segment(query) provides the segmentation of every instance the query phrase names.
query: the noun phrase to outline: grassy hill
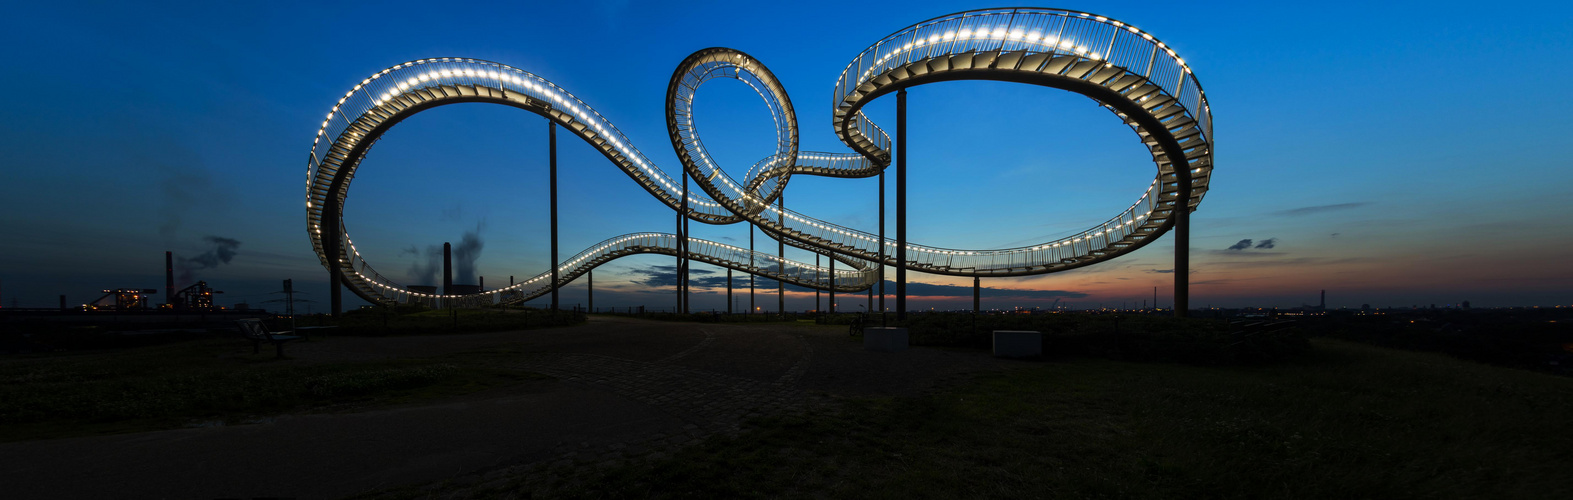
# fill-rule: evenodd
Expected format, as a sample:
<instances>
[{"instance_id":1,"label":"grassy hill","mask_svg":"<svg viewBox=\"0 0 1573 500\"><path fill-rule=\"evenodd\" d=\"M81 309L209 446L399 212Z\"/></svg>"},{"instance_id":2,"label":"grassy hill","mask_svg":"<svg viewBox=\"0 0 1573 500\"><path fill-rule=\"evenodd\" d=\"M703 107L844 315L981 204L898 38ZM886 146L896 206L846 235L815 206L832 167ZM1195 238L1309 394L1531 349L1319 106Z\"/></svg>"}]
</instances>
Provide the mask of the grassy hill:
<instances>
[{"instance_id":1,"label":"grassy hill","mask_svg":"<svg viewBox=\"0 0 1573 500\"><path fill-rule=\"evenodd\" d=\"M1089 359L1030 363L915 398L850 399L839 412L758 421L756 429L733 438L717 438L667 457L612 467L540 466L487 492L438 486L448 493L489 495L509 491L570 497L725 497L784 496L906 498L1008 497L1567 498L1573 497L1573 438L1566 426L1573 418L1573 379L1462 361L1437 354L1407 352L1328 339L1314 339L1311 352L1290 362L1268 366L1218 367ZM424 498L429 489L395 493Z\"/></svg>"}]
</instances>

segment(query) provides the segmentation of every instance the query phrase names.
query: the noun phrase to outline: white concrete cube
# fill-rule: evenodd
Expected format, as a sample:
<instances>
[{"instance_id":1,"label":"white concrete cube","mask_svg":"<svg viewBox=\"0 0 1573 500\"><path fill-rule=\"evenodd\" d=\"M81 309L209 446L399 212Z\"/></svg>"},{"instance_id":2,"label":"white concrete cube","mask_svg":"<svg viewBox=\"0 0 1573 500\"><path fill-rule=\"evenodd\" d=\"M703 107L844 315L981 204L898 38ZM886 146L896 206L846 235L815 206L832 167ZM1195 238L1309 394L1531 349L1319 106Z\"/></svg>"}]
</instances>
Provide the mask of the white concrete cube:
<instances>
[{"instance_id":1,"label":"white concrete cube","mask_svg":"<svg viewBox=\"0 0 1573 500\"><path fill-rule=\"evenodd\" d=\"M864 329L864 344L865 350L880 352L900 352L906 350L909 346L909 336L907 328L891 327L869 327Z\"/></svg>"},{"instance_id":2,"label":"white concrete cube","mask_svg":"<svg viewBox=\"0 0 1573 500\"><path fill-rule=\"evenodd\" d=\"M1010 357L1014 358L1035 357L1042 355L1042 333L1035 331L1022 331L994 330L993 335L993 352L996 357Z\"/></svg>"}]
</instances>

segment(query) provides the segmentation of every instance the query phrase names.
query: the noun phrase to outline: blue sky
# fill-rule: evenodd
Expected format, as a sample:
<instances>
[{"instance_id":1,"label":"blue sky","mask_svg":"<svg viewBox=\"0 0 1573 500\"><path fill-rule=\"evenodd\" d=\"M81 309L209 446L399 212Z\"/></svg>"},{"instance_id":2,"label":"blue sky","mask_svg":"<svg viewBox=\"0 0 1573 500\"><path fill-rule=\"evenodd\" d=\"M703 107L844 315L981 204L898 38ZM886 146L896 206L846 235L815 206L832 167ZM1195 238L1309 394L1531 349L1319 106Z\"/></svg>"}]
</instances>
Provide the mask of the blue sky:
<instances>
[{"instance_id":1,"label":"blue sky","mask_svg":"<svg viewBox=\"0 0 1573 500\"><path fill-rule=\"evenodd\" d=\"M15 5L0 19L0 41L8 50L0 109L0 305L53 306L61 293L77 304L110 287L162 288L162 251L189 259L213 250L209 235L241 241L233 260L208 269L181 268L229 293L221 303L261 302L287 277L322 300L327 281L305 238L302 200L307 152L320 117L350 86L385 67L423 57L460 56L498 61L541 75L583 98L670 173L679 171L664 128L664 92L673 69L690 52L715 45L740 49L760 59L785 83L799 117L804 150L843 152L828 123L833 80L857 52L892 31L933 16L996 5L973 2L866 2L851 14L842 3L808 2L753 7L707 2L502 3L481 9L437 8L428 3L159 3L152 6L105 2ZM1190 62L1213 104L1217 153L1212 190L1194 217L1193 306L1299 305L1327 288L1332 306L1439 304L1470 300L1477 305L1573 305L1572 225L1563 214L1573 190L1564 138L1573 100L1561 96L1573 59L1573 10L1563 4L1365 3L1336 4L1080 2L1044 6L1096 12L1154 32ZM911 90L911 241L949 248L995 248L1039 242L1089 226L1128 206L1151 179L1153 167L1130 130L1085 98L1057 90L1002 83L952 82ZM363 253L386 275L407 276L417 251L478 229L485 244L477 266L490 285L547 269L546 120L496 105L440 107L403 122L374 147L350 191L345 220ZM585 144L565 135L559 143L563 255L628 231L671 231L673 215ZM1131 255L1092 268L1035 277L986 280L985 306L1041 305L1059 296L1083 306L1143 300L1156 285L1167 303L1172 243L1168 237ZM707 146L735 176L770 151L770 123L763 104L741 83L722 80L704 87L697 106ZM787 190L787 206L839 224L874 229L876 181L798 177ZM670 291L647 281L670 258L621 259L597 271L597 305L669 307ZM913 274L912 281L936 284L916 305L960 308L971 302L943 285L970 285L970 279ZM693 224L696 237L746 244L748 228ZM894 98L871 103L867 112L887 129L894 124ZM716 293L700 293L695 308L724 308ZM788 309L812 308L812 293L791 296ZM564 291L567 303L584 302L582 284ZM1248 238L1251 249L1228 250Z\"/></svg>"}]
</instances>

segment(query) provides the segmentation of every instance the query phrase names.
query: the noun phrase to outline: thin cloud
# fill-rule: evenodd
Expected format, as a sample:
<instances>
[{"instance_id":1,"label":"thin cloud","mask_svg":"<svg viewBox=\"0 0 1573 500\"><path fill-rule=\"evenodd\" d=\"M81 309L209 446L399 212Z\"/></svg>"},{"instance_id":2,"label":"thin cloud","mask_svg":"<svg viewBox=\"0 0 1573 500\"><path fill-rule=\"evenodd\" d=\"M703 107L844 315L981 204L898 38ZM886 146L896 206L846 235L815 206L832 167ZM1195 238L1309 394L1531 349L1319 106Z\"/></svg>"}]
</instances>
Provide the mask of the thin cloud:
<instances>
[{"instance_id":1,"label":"thin cloud","mask_svg":"<svg viewBox=\"0 0 1573 500\"><path fill-rule=\"evenodd\" d=\"M1256 249L1259 250L1274 249L1278 241L1278 238L1269 238L1261 240L1247 239L1243 239L1223 250L1214 250L1213 253L1230 254L1246 254L1248 250ZM1249 252L1252 253L1271 253L1269 252Z\"/></svg>"},{"instance_id":2,"label":"thin cloud","mask_svg":"<svg viewBox=\"0 0 1573 500\"><path fill-rule=\"evenodd\" d=\"M1209 266L1233 268L1291 267L1322 266L1368 262L1370 258L1355 257L1336 259L1309 257L1288 257L1287 254L1264 252L1263 253L1241 254L1231 254L1235 255L1246 255L1254 257L1267 257L1267 258L1243 260L1209 262Z\"/></svg>"},{"instance_id":3,"label":"thin cloud","mask_svg":"<svg viewBox=\"0 0 1573 500\"><path fill-rule=\"evenodd\" d=\"M1212 250L1207 253L1213 255L1217 255L1221 256L1249 258L1253 259L1263 257L1270 257L1287 255L1287 252L1267 251L1222 250Z\"/></svg>"},{"instance_id":4,"label":"thin cloud","mask_svg":"<svg viewBox=\"0 0 1573 500\"><path fill-rule=\"evenodd\" d=\"M631 269L629 273L643 277L631 280L633 283L652 287L672 287L677 285L677 274L675 265L657 265L644 269ZM690 268L690 286L708 282L705 275L714 274L713 270ZM721 285L725 284L723 275Z\"/></svg>"},{"instance_id":5,"label":"thin cloud","mask_svg":"<svg viewBox=\"0 0 1573 500\"><path fill-rule=\"evenodd\" d=\"M1317 214L1326 212L1358 208L1373 204L1369 202L1354 202L1350 203L1345 203L1302 207L1274 212L1271 215L1284 216L1301 216Z\"/></svg>"}]
</instances>

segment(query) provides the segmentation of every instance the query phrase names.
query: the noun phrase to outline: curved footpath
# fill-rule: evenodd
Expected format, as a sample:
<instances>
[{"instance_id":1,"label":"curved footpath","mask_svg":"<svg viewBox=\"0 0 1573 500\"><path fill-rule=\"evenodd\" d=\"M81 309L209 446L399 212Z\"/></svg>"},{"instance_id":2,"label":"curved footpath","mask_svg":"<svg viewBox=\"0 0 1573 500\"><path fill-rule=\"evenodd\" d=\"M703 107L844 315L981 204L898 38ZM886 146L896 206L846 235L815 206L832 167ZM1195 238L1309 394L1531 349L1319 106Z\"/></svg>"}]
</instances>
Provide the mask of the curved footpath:
<instances>
[{"instance_id":1,"label":"curved footpath","mask_svg":"<svg viewBox=\"0 0 1573 500\"><path fill-rule=\"evenodd\" d=\"M555 377L426 404L343 414L282 415L257 424L0 444L0 473L6 498L334 498L392 487L462 477L466 482L487 480L490 471L545 461L610 462L670 450L713 433L738 432L746 418L799 411L833 403L836 396L913 396L954 375L1012 366L985 353L916 348L897 354L867 352L841 328L781 325L673 323L593 316L586 325L556 329L466 335L339 339L290 345L291 362L302 363L426 356L465 351L504 349L521 353L506 365Z\"/></svg>"}]
</instances>

